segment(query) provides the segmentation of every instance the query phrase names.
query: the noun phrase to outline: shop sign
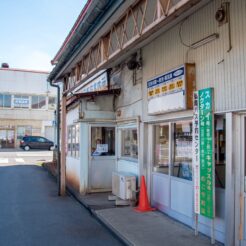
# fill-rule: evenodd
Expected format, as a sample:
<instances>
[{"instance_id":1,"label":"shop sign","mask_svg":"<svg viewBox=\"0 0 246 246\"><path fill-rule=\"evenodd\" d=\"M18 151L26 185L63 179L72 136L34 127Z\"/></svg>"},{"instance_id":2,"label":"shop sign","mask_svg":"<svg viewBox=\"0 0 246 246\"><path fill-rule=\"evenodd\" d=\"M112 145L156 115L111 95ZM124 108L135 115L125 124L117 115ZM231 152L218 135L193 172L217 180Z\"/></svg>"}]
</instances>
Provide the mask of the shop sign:
<instances>
[{"instance_id":1,"label":"shop sign","mask_svg":"<svg viewBox=\"0 0 246 246\"><path fill-rule=\"evenodd\" d=\"M29 107L29 97L24 98L22 97L16 97L15 95L13 102L14 107L18 107L27 108Z\"/></svg>"},{"instance_id":2,"label":"shop sign","mask_svg":"<svg viewBox=\"0 0 246 246\"><path fill-rule=\"evenodd\" d=\"M195 213L211 218L214 218L214 150L213 133L214 129L213 104L213 88L208 88L206 89L200 90L194 93L194 99L193 97L194 106L193 129L193 161L194 175Z\"/></svg>"},{"instance_id":3,"label":"shop sign","mask_svg":"<svg viewBox=\"0 0 246 246\"><path fill-rule=\"evenodd\" d=\"M194 80L194 64L185 64L175 69L170 71L152 79L147 82L147 88L148 110L148 114L157 114L164 113L169 111L173 111L182 110L187 108L187 90L186 86L188 78ZM191 85L193 91L193 85L194 81L188 81ZM191 98L192 100L192 93ZM186 75L189 74L189 76Z\"/></svg>"},{"instance_id":4,"label":"shop sign","mask_svg":"<svg viewBox=\"0 0 246 246\"><path fill-rule=\"evenodd\" d=\"M105 71L98 76L94 77L88 81L84 83L82 87L79 88L79 90L76 90L76 93L84 93L93 92L104 91L108 90L108 76L107 71Z\"/></svg>"}]
</instances>

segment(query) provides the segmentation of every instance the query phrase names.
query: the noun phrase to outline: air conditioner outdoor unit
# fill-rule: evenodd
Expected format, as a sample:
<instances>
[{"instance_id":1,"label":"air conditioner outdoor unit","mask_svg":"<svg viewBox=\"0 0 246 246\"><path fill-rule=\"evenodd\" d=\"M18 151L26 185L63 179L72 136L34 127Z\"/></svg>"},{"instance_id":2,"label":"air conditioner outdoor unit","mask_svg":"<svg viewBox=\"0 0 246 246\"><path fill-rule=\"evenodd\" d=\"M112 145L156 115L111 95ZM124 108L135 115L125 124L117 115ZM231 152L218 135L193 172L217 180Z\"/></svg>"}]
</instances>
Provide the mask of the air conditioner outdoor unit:
<instances>
[{"instance_id":1,"label":"air conditioner outdoor unit","mask_svg":"<svg viewBox=\"0 0 246 246\"><path fill-rule=\"evenodd\" d=\"M132 200L135 198L136 184L136 176L135 176L132 174L121 172L113 172L112 177L112 194L124 200Z\"/></svg>"}]
</instances>

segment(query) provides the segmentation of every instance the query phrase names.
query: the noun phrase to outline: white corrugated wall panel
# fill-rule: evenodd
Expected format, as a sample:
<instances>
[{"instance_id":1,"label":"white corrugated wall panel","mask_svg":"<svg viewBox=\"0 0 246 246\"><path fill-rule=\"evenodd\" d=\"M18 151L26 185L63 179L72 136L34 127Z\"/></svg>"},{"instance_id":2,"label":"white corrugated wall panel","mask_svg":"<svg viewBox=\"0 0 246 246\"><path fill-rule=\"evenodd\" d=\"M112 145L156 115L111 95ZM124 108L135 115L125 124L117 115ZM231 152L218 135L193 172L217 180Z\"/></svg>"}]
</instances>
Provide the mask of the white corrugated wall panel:
<instances>
[{"instance_id":1,"label":"white corrugated wall panel","mask_svg":"<svg viewBox=\"0 0 246 246\"><path fill-rule=\"evenodd\" d=\"M179 36L179 24L160 36L149 44L143 48L143 96L146 106L147 100L147 94L146 85L147 81L155 76L166 72L186 62L196 63L196 71L197 89L211 87L215 88L215 112L235 110L246 108L246 99L245 95L246 87L245 79L246 63L246 34L245 30L246 22L246 0L232 0L230 5L231 19L232 49L228 53L229 45L228 23L220 27L215 19L215 12L220 7L221 1L214 0L184 21L181 31L182 40L187 44L191 44L205 37L214 33L219 33L220 38L196 49L190 49L181 44ZM157 117L147 115L147 107L144 105L144 116L145 120L154 119Z\"/></svg>"}]
</instances>

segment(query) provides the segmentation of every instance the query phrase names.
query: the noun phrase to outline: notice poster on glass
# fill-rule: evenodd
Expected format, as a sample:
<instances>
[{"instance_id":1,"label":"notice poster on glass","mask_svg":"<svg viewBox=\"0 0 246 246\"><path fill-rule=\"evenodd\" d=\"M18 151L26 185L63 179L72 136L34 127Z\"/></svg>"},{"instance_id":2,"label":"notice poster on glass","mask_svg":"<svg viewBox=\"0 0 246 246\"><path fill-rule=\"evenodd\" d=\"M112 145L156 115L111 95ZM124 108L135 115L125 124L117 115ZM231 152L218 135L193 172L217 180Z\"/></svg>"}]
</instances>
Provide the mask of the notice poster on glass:
<instances>
[{"instance_id":1,"label":"notice poster on glass","mask_svg":"<svg viewBox=\"0 0 246 246\"><path fill-rule=\"evenodd\" d=\"M214 128L213 95L213 88L207 88L195 92L193 100L194 104L193 129L193 158L194 180L194 189L195 213L200 214L206 217L213 219L214 217L215 200L214 197L214 188L215 184L214 179L214 141L213 136Z\"/></svg>"},{"instance_id":2,"label":"notice poster on glass","mask_svg":"<svg viewBox=\"0 0 246 246\"><path fill-rule=\"evenodd\" d=\"M108 151L108 144L97 144L96 151L99 153L107 153Z\"/></svg>"}]
</instances>

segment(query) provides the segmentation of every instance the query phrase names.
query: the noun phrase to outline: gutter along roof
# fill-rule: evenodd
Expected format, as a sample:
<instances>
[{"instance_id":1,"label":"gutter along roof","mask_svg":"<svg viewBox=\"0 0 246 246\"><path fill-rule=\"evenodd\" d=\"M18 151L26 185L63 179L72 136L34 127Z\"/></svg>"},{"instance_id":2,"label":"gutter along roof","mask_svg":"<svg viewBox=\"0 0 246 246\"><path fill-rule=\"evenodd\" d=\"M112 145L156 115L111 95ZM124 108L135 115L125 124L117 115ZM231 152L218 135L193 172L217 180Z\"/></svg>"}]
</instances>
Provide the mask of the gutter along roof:
<instances>
[{"instance_id":1,"label":"gutter along roof","mask_svg":"<svg viewBox=\"0 0 246 246\"><path fill-rule=\"evenodd\" d=\"M62 77L58 75L74 54L83 49L84 46L88 44L93 37L97 32L124 1L125 0L88 0L85 6L81 12L74 25L68 35L63 44L51 62L56 65L48 77L48 81L58 80Z\"/></svg>"},{"instance_id":2,"label":"gutter along roof","mask_svg":"<svg viewBox=\"0 0 246 246\"><path fill-rule=\"evenodd\" d=\"M89 7L92 1L93 0L88 0L78 17L75 23L69 33L62 45L55 56L52 61L51 60L52 65L56 64L61 56L63 51L65 50L68 43L71 39L76 30L79 26L81 22L84 18Z\"/></svg>"}]
</instances>

